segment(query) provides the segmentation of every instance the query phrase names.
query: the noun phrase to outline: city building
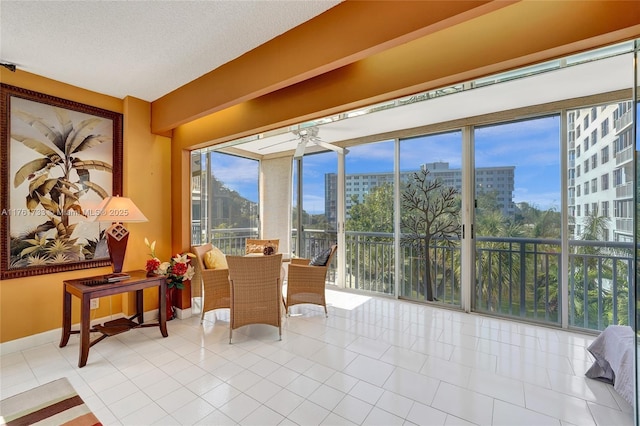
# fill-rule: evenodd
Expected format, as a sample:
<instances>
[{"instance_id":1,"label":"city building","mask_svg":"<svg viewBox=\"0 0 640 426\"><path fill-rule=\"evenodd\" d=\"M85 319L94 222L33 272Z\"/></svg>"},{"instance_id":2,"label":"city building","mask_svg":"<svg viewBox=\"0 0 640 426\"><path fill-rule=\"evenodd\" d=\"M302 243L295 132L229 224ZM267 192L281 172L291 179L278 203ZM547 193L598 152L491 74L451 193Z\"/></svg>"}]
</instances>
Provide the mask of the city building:
<instances>
[{"instance_id":1,"label":"city building","mask_svg":"<svg viewBox=\"0 0 640 426\"><path fill-rule=\"evenodd\" d=\"M572 111L568 113L568 188L568 202L569 216L574 219L571 229L572 239L582 239L587 219L591 216L605 217L606 227L599 238L606 241L633 242L633 161L634 147L632 143L632 102L621 102Z\"/></svg>"},{"instance_id":2,"label":"city building","mask_svg":"<svg viewBox=\"0 0 640 426\"><path fill-rule=\"evenodd\" d=\"M482 167L476 168L475 175L476 194L485 194L494 192L499 208L506 217L513 217L515 213L515 205L513 201L513 196L515 177L515 166L503 166L499 167ZM350 208L355 202L360 203L364 202L366 194L375 187L385 184L393 184L394 176L392 172L385 172L381 173L368 173L346 174L345 179L345 201L347 216ZM458 192L462 190L463 170L451 168L448 162L423 163L422 167L429 170L431 178L441 180L448 187L454 187ZM329 223L335 223L337 203L335 199L337 193L334 189L337 185L337 174L328 172L325 176L325 210ZM400 173L401 182L407 182L416 171L408 171Z\"/></svg>"}]
</instances>

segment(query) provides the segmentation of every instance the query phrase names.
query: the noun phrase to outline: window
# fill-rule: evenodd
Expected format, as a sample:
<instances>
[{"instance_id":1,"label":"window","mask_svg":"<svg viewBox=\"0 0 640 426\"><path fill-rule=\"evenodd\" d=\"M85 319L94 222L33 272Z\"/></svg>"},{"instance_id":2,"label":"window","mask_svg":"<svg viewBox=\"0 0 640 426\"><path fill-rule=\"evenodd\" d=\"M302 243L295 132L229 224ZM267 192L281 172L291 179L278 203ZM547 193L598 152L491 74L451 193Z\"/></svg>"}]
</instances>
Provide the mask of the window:
<instances>
[{"instance_id":1,"label":"window","mask_svg":"<svg viewBox=\"0 0 640 426\"><path fill-rule=\"evenodd\" d=\"M609 160L609 146L605 146L607 147L602 148L601 153L601 164L604 164L608 162Z\"/></svg>"},{"instance_id":2,"label":"window","mask_svg":"<svg viewBox=\"0 0 640 426\"><path fill-rule=\"evenodd\" d=\"M257 235L258 227L259 198L258 193L259 161L240 157L215 151L210 148L199 149L191 152L192 194L192 219L191 223L192 235L191 243L195 245L211 242L228 252L230 248L229 244L237 235ZM242 177L233 170L243 170ZM225 228L224 232L213 232L221 228Z\"/></svg>"},{"instance_id":3,"label":"window","mask_svg":"<svg viewBox=\"0 0 640 426\"><path fill-rule=\"evenodd\" d=\"M589 211L589 204L585 203L584 206L584 214L585 216L589 216L590 212Z\"/></svg>"},{"instance_id":4,"label":"window","mask_svg":"<svg viewBox=\"0 0 640 426\"><path fill-rule=\"evenodd\" d=\"M592 131L590 139L591 139L591 146L595 145L596 144L598 139L597 138L597 129Z\"/></svg>"},{"instance_id":5,"label":"window","mask_svg":"<svg viewBox=\"0 0 640 426\"><path fill-rule=\"evenodd\" d=\"M587 114L584 118L583 122L583 126L585 130L588 128L590 120L589 122L589 117Z\"/></svg>"},{"instance_id":6,"label":"window","mask_svg":"<svg viewBox=\"0 0 640 426\"><path fill-rule=\"evenodd\" d=\"M591 156L591 168L594 169L597 167L597 153Z\"/></svg>"},{"instance_id":7,"label":"window","mask_svg":"<svg viewBox=\"0 0 640 426\"><path fill-rule=\"evenodd\" d=\"M581 186L579 185L577 186L576 187L576 196L579 197L581 196Z\"/></svg>"},{"instance_id":8,"label":"window","mask_svg":"<svg viewBox=\"0 0 640 426\"><path fill-rule=\"evenodd\" d=\"M592 122L596 120L597 116L597 107L592 107L591 110L591 120Z\"/></svg>"},{"instance_id":9,"label":"window","mask_svg":"<svg viewBox=\"0 0 640 426\"><path fill-rule=\"evenodd\" d=\"M580 177L581 173L581 166L579 165L577 165L576 170L576 177Z\"/></svg>"},{"instance_id":10,"label":"window","mask_svg":"<svg viewBox=\"0 0 640 426\"><path fill-rule=\"evenodd\" d=\"M576 157L580 157L581 153L581 147L579 144L576 148Z\"/></svg>"},{"instance_id":11,"label":"window","mask_svg":"<svg viewBox=\"0 0 640 426\"><path fill-rule=\"evenodd\" d=\"M601 204L601 215L605 217L609 217L609 201L603 201Z\"/></svg>"},{"instance_id":12,"label":"window","mask_svg":"<svg viewBox=\"0 0 640 426\"><path fill-rule=\"evenodd\" d=\"M613 171L614 182L614 186L617 187L623 184L623 176L622 171L621 169L617 169Z\"/></svg>"},{"instance_id":13,"label":"window","mask_svg":"<svg viewBox=\"0 0 640 426\"><path fill-rule=\"evenodd\" d=\"M576 212L577 212L576 216L581 216L581 205L577 205L576 208Z\"/></svg>"},{"instance_id":14,"label":"window","mask_svg":"<svg viewBox=\"0 0 640 426\"><path fill-rule=\"evenodd\" d=\"M585 162L583 163L584 167L584 173L587 173L589 170L589 159L583 161Z\"/></svg>"},{"instance_id":15,"label":"window","mask_svg":"<svg viewBox=\"0 0 640 426\"><path fill-rule=\"evenodd\" d=\"M589 193L589 182L584 182L583 187L583 189L584 195L588 195Z\"/></svg>"},{"instance_id":16,"label":"window","mask_svg":"<svg viewBox=\"0 0 640 426\"><path fill-rule=\"evenodd\" d=\"M609 132L609 120L607 117L601 124L601 137L605 137Z\"/></svg>"},{"instance_id":17,"label":"window","mask_svg":"<svg viewBox=\"0 0 640 426\"><path fill-rule=\"evenodd\" d=\"M597 192L597 178L595 178L591 180L591 193L593 193Z\"/></svg>"},{"instance_id":18,"label":"window","mask_svg":"<svg viewBox=\"0 0 640 426\"><path fill-rule=\"evenodd\" d=\"M592 204L591 202L591 208L592 214L597 215L598 211L598 204L597 202L593 202Z\"/></svg>"},{"instance_id":19,"label":"window","mask_svg":"<svg viewBox=\"0 0 640 426\"><path fill-rule=\"evenodd\" d=\"M585 137L583 144L583 150L586 152L589 148L590 147L589 142L589 136Z\"/></svg>"},{"instance_id":20,"label":"window","mask_svg":"<svg viewBox=\"0 0 640 426\"><path fill-rule=\"evenodd\" d=\"M609 175L608 173L601 175L601 189L602 191L610 189L609 188Z\"/></svg>"}]
</instances>

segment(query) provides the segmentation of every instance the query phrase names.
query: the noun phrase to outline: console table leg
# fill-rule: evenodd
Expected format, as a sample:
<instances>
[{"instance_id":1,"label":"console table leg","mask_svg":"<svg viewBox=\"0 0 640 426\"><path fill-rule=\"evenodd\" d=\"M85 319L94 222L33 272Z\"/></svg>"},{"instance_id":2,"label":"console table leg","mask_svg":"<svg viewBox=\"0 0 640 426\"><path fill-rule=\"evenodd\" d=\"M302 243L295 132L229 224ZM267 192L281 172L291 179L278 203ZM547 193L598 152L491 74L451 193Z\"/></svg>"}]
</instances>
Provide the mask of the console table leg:
<instances>
[{"instance_id":1,"label":"console table leg","mask_svg":"<svg viewBox=\"0 0 640 426\"><path fill-rule=\"evenodd\" d=\"M63 321L62 334L60 342L59 347L63 347L67 345L70 337L71 325L71 294L67 292L65 287L63 285Z\"/></svg>"},{"instance_id":2,"label":"console table leg","mask_svg":"<svg viewBox=\"0 0 640 426\"><path fill-rule=\"evenodd\" d=\"M81 305L80 334L80 350L78 366L81 368L86 365L90 346L90 296L86 294L82 296Z\"/></svg>"},{"instance_id":3,"label":"console table leg","mask_svg":"<svg viewBox=\"0 0 640 426\"><path fill-rule=\"evenodd\" d=\"M166 295L167 287L166 282L162 282L159 286L159 326L161 333L163 337L167 337L168 333L166 325L166 314L167 308L166 303L167 305Z\"/></svg>"}]
</instances>

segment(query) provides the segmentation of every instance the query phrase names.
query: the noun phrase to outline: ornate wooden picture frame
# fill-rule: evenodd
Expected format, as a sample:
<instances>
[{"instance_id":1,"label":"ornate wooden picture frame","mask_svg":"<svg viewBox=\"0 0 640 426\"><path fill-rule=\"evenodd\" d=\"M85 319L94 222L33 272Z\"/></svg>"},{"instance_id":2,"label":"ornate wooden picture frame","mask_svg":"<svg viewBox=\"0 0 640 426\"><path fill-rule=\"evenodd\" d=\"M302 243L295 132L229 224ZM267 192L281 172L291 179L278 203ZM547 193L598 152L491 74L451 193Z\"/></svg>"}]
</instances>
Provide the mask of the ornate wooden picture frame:
<instances>
[{"instance_id":1,"label":"ornate wooden picture frame","mask_svg":"<svg viewBox=\"0 0 640 426\"><path fill-rule=\"evenodd\" d=\"M104 224L95 221L98 205L106 196L122 194L122 114L0 83L0 279L8 279L111 265L104 235Z\"/></svg>"}]
</instances>

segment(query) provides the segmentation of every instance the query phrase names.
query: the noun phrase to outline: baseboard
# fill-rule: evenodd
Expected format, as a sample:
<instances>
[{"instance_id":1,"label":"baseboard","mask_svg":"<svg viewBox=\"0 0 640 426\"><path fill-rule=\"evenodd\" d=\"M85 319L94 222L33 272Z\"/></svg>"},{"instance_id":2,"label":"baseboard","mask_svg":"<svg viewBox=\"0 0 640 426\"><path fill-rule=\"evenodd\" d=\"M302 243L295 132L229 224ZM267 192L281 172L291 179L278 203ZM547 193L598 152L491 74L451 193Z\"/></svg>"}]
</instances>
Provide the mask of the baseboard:
<instances>
[{"instance_id":1,"label":"baseboard","mask_svg":"<svg viewBox=\"0 0 640 426\"><path fill-rule=\"evenodd\" d=\"M0 343L0 355L4 355L30 349L39 346L52 343L59 344L62 333L62 327L55 329L6 342ZM90 325L92 326L123 317L126 315L120 313L118 314L92 320ZM143 317L145 322L156 320L158 319L158 310L156 309L144 313ZM79 322L72 324L72 330L78 330ZM190 317L191 316L190 309L188 309Z\"/></svg>"},{"instance_id":2,"label":"baseboard","mask_svg":"<svg viewBox=\"0 0 640 426\"><path fill-rule=\"evenodd\" d=\"M192 310L190 306L189 308L183 309L175 308L175 313L177 318L179 319L183 319L190 318L192 315Z\"/></svg>"}]
</instances>

